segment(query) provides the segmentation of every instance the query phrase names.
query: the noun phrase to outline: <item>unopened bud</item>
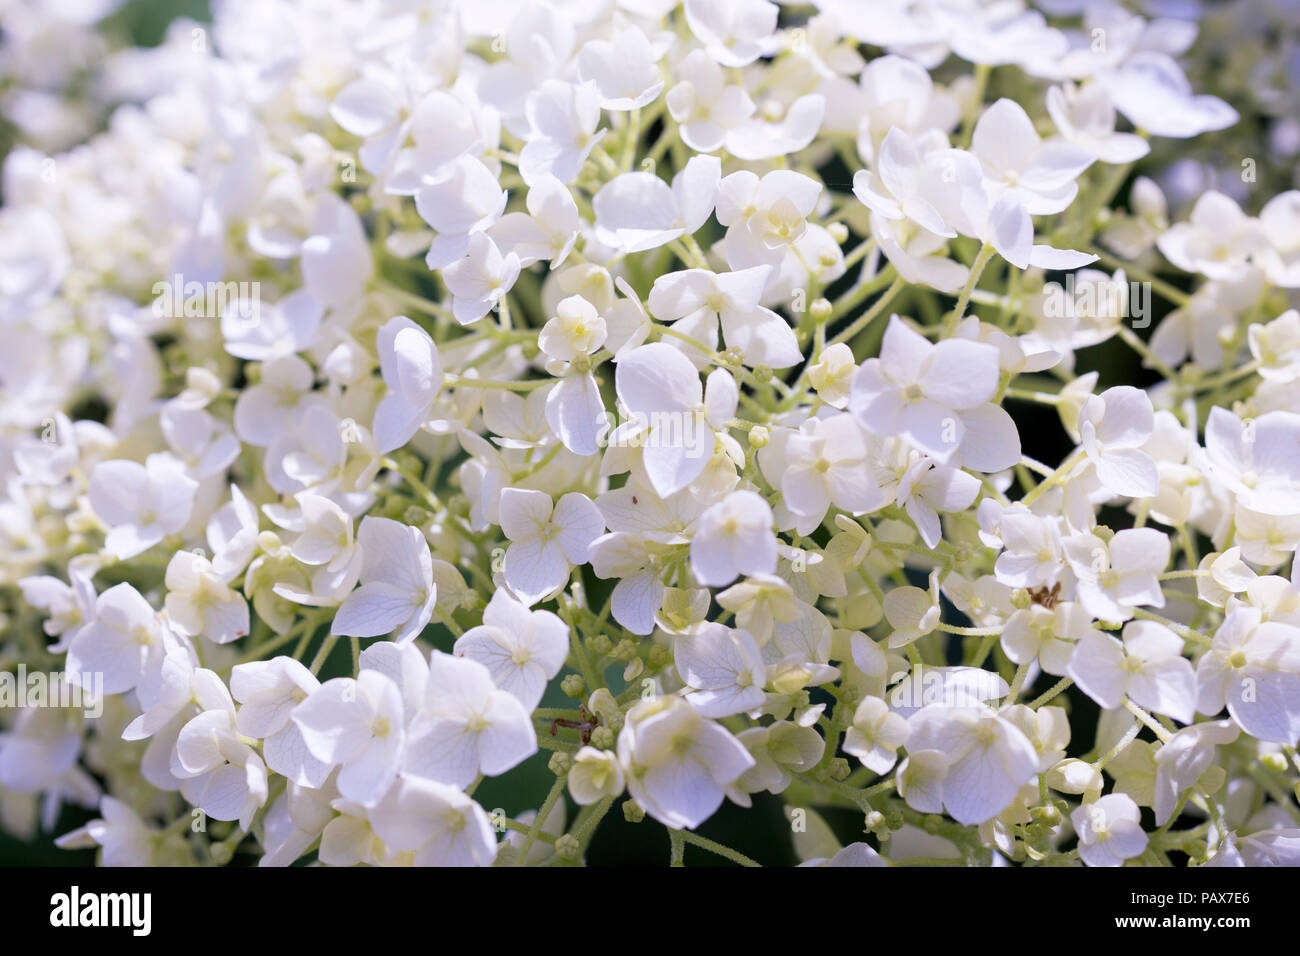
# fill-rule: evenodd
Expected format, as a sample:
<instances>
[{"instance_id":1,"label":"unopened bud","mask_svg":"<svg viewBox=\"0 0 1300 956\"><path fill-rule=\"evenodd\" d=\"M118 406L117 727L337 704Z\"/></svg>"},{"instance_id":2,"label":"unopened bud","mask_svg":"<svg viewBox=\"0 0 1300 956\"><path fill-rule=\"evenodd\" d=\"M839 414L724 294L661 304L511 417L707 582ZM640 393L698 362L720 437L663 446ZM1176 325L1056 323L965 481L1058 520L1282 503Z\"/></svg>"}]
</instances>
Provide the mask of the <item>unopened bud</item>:
<instances>
[{"instance_id":1,"label":"unopened bud","mask_svg":"<svg viewBox=\"0 0 1300 956\"><path fill-rule=\"evenodd\" d=\"M277 552L283 547L282 542L278 535L275 532L267 530L260 533L257 538L258 547L265 552L273 554Z\"/></svg>"},{"instance_id":2,"label":"unopened bud","mask_svg":"<svg viewBox=\"0 0 1300 956\"><path fill-rule=\"evenodd\" d=\"M670 649L667 645L656 644L652 646L647 654L647 666L652 670L657 671L666 668L672 661L672 653Z\"/></svg>"},{"instance_id":3,"label":"unopened bud","mask_svg":"<svg viewBox=\"0 0 1300 956\"><path fill-rule=\"evenodd\" d=\"M552 754L548 762L548 769L557 777L563 777L568 774L572 766L572 758L570 754L561 751L557 751Z\"/></svg>"},{"instance_id":4,"label":"unopened bud","mask_svg":"<svg viewBox=\"0 0 1300 956\"><path fill-rule=\"evenodd\" d=\"M1271 752L1263 755L1260 759L1261 763L1269 770L1275 772L1285 772L1287 768L1287 762L1284 755L1278 752Z\"/></svg>"},{"instance_id":5,"label":"unopened bud","mask_svg":"<svg viewBox=\"0 0 1300 956\"><path fill-rule=\"evenodd\" d=\"M1046 805L1032 808L1030 812L1033 819L1042 823L1049 827L1055 827L1061 823L1062 815L1059 809L1053 805Z\"/></svg>"},{"instance_id":6,"label":"unopened bud","mask_svg":"<svg viewBox=\"0 0 1300 956\"><path fill-rule=\"evenodd\" d=\"M576 861L581 856L581 846L577 838L571 834L565 834L556 839L555 848L556 855L562 859Z\"/></svg>"}]
</instances>

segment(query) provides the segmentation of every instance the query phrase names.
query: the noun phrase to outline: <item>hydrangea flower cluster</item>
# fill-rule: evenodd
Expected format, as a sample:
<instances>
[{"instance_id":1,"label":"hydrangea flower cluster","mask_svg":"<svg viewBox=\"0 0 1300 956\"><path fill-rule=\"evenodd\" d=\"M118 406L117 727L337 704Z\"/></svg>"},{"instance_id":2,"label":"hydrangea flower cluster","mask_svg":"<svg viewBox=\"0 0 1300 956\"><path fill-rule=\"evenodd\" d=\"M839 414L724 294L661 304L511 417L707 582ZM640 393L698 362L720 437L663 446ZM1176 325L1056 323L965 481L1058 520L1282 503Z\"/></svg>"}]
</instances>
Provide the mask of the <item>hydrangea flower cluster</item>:
<instances>
[{"instance_id":1,"label":"hydrangea flower cluster","mask_svg":"<svg viewBox=\"0 0 1300 956\"><path fill-rule=\"evenodd\" d=\"M752 0L223 0L209 25L175 22L160 47L110 50L95 24L114 4L18 3L7 8L4 113L19 141L4 161L0 235L1 678L25 674L25 703L0 708L0 818L16 833L53 828L65 803L93 812L59 844L99 848L104 864L226 864L239 852L267 865L580 864L607 813L664 824L671 863L705 850L748 865L748 856L697 832L725 803L781 800L805 865L1300 865L1300 312L1300 198L1287 163L1300 147L1294 80L1257 104L1209 65L1219 39L1198 40L1197 5L1096 0L818 0L810 5ZM537 807L508 812L475 799L482 782L547 758L554 785ZM31 676L60 673L86 706L36 698ZM1250 2L1261 38L1297 8ZM855 809L862 824L845 839L818 810ZM1257 53L1258 90L1286 55Z\"/></svg>"}]
</instances>

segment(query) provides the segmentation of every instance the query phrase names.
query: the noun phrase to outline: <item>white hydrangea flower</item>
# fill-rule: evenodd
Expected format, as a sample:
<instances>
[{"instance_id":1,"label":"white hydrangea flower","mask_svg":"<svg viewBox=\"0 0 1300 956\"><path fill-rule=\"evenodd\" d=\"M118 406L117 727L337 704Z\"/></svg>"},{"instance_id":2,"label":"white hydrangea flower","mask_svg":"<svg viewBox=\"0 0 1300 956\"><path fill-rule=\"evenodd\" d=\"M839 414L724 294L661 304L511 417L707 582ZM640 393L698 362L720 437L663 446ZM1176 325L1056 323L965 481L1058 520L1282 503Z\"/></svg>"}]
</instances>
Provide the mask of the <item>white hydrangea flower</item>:
<instances>
[{"instance_id":1,"label":"white hydrangea flower","mask_svg":"<svg viewBox=\"0 0 1300 956\"><path fill-rule=\"evenodd\" d=\"M696 828L719 808L728 786L755 764L754 758L730 732L702 715L683 698L669 696L654 698L637 705L626 716L626 722L618 738L618 754L630 793L651 816L673 829Z\"/></svg>"},{"instance_id":2,"label":"white hydrangea flower","mask_svg":"<svg viewBox=\"0 0 1300 956\"><path fill-rule=\"evenodd\" d=\"M1147 847L1148 837L1141 827L1138 806L1125 794L1109 794L1089 803L1085 803L1071 813L1071 820L1080 838L1080 856L1088 866L1122 866L1125 860L1140 855Z\"/></svg>"},{"instance_id":3,"label":"white hydrangea flower","mask_svg":"<svg viewBox=\"0 0 1300 956\"><path fill-rule=\"evenodd\" d=\"M334 619L333 633L361 637L370 637L391 633L397 642L413 640L431 619L437 596L429 546L418 530L389 519L368 516L362 520L356 540L362 554L360 572L361 586L347 596Z\"/></svg>"},{"instance_id":4,"label":"white hydrangea flower","mask_svg":"<svg viewBox=\"0 0 1300 956\"><path fill-rule=\"evenodd\" d=\"M341 0L225 0L201 23L171 21L154 48L132 48L110 1L7 4L0 40L0 329L0 830L26 841L94 850L103 864L164 865L572 865L630 859L607 814L664 823L670 863L765 861L785 852L768 814L784 813L796 858L810 865L1287 865L1300 844L1291 794L1300 775L1300 201L1292 167L1300 144L1291 5L1225 0L1214 7L1108 1L621 0L605 3L356 4ZM864 831L845 847L812 804L861 808ZM90 822L58 836L66 805Z\"/></svg>"}]
</instances>

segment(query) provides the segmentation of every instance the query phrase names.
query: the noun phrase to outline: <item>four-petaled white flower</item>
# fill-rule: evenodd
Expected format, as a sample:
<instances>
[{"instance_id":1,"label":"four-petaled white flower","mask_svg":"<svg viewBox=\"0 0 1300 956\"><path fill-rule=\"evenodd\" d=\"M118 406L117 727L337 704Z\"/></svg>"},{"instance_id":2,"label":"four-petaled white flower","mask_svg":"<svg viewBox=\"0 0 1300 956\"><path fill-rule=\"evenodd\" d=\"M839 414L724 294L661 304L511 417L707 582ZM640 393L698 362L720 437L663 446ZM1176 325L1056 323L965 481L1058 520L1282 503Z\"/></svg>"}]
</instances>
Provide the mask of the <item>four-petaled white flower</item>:
<instances>
[{"instance_id":1,"label":"four-petaled white flower","mask_svg":"<svg viewBox=\"0 0 1300 956\"><path fill-rule=\"evenodd\" d=\"M997 391L999 372L996 347L966 339L948 339L932 344L895 315L886 330L880 357L866 360L854 377L849 407L865 430L881 436L898 435L924 453L945 464L952 459L965 440L969 421L962 416L989 402Z\"/></svg>"},{"instance_id":2,"label":"four-petaled white flower","mask_svg":"<svg viewBox=\"0 0 1300 956\"><path fill-rule=\"evenodd\" d=\"M489 669L476 660L432 652L424 701L409 727L403 770L407 774L461 787L468 786L479 773L498 776L537 751L537 740L527 709L514 694L497 686Z\"/></svg>"},{"instance_id":3,"label":"four-petaled white flower","mask_svg":"<svg viewBox=\"0 0 1300 956\"><path fill-rule=\"evenodd\" d=\"M1279 621L1264 621L1258 607L1238 606L1229 613L1217 631L1209 651L1199 659L1196 670L1197 694L1196 711L1215 716L1226 706L1230 715L1245 732L1261 740L1294 746L1300 738L1300 627Z\"/></svg>"},{"instance_id":4,"label":"four-petaled white flower","mask_svg":"<svg viewBox=\"0 0 1300 956\"><path fill-rule=\"evenodd\" d=\"M413 640L432 618L437 592L433 579L432 558L427 541L418 529L387 518L368 516L362 520L356 539L362 553L360 572L361 586L347 596L334 618L332 633L356 637L372 637L391 633L397 642Z\"/></svg>"},{"instance_id":5,"label":"four-petaled white flower","mask_svg":"<svg viewBox=\"0 0 1300 956\"><path fill-rule=\"evenodd\" d=\"M416 778L405 778L395 785L383 801L369 816L376 834L394 849L411 854L412 865L453 867L488 866L495 859L498 845L488 816L481 806L458 789L435 781Z\"/></svg>"},{"instance_id":6,"label":"four-petaled white flower","mask_svg":"<svg viewBox=\"0 0 1300 956\"><path fill-rule=\"evenodd\" d=\"M888 773L893 767L897 759L897 750L908 742L910 731L909 724L900 716L891 710L884 700L877 697L864 697L854 712L852 725L848 728L843 745L845 752L857 757L865 767L878 774Z\"/></svg>"},{"instance_id":7,"label":"four-petaled white flower","mask_svg":"<svg viewBox=\"0 0 1300 956\"><path fill-rule=\"evenodd\" d=\"M357 678L335 678L322 684L292 710L291 718L299 729L311 757L330 767L340 766L337 784L341 796L366 806L372 806L381 800L398 774L405 754L407 732L401 691L391 678L377 670L362 668Z\"/></svg>"},{"instance_id":8,"label":"four-petaled white flower","mask_svg":"<svg viewBox=\"0 0 1300 956\"><path fill-rule=\"evenodd\" d=\"M254 748L238 732L235 704L223 686L221 700L188 721L179 731L171 761L171 773L182 781L181 792L185 799L215 820L237 820L244 831L250 829L252 816L267 801L269 782L266 766Z\"/></svg>"},{"instance_id":9,"label":"four-petaled white flower","mask_svg":"<svg viewBox=\"0 0 1300 956\"><path fill-rule=\"evenodd\" d=\"M283 775L297 785L318 789L322 787L332 768L312 755L303 738L301 727L291 719L294 709L322 686L310 670L293 657L280 656L268 661L255 661L236 665L232 670L230 680L231 695L240 703L236 716L236 727L241 735L262 741L262 753L268 768Z\"/></svg>"},{"instance_id":10,"label":"four-petaled white flower","mask_svg":"<svg viewBox=\"0 0 1300 956\"><path fill-rule=\"evenodd\" d=\"M455 641L453 653L479 662L487 668L497 686L510 692L530 711L536 708L550 679L557 675L569 651L569 628L559 617L549 611L533 611L501 589L493 596L483 614L483 624L467 631Z\"/></svg>"},{"instance_id":11,"label":"four-petaled white flower","mask_svg":"<svg viewBox=\"0 0 1300 956\"><path fill-rule=\"evenodd\" d=\"M699 230L713 212L721 173L721 164L716 157L698 156L691 159L673 179L671 186L650 172L625 173L613 179L592 198L597 237L611 247L630 253L654 249L682 236L690 236Z\"/></svg>"},{"instance_id":12,"label":"four-petaled white flower","mask_svg":"<svg viewBox=\"0 0 1300 956\"><path fill-rule=\"evenodd\" d=\"M954 819L965 824L984 823L1005 810L1019 791L1038 771L1038 756L1033 744L1017 726L988 706L925 706L910 717L907 744L910 755L936 750L947 760L941 786L943 806Z\"/></svg>"},{"instance_id":13,"label":"four-petaled white flower","mask_svg":"<svg viewBox=\"0 0 1300 956\"><path fill-rule=\"evenodd\" d=\"M1092 802L1083 804L1071 813L1071 821L1079 837L1079 856L1088 866L1107 867L1123 866L1125 860L1138 856L1146 850L1148 837L1141 827L1139 807L1128 795L1113 792Z\"/></svg>"},{"instance_id":14,"label":"four-petaled white flower","mask_svg":"<svg viewBox=\"0 0 1300 956\"><path fill-rule=\"evenodd\" d=\"M130 584L121 582L95 597L92 615L70 641L67 660L68 670L75 681L82 674L89 680L93 674L102 676L104 693L122 693L135 688L150 667L155 666L165 653L165 625L146 599Z\"/></svg>"},{"instance_id":15,"label":"four-petaled white flower","mask_svg":"<svg viewBox=\"0 0 1300 956\"><path fill-rule=\"evenodd\" d=\"M757 493L739 489L703 512L698 520L690 551L692 569L700 583L712 586L724 586L733 582L737 576L771 574L776 570L777 544L773 529L773 515L770 507Z\"/></svg>"},{"instance_id":16,"label":"four-petaled white flower","mask_svg":"<svg viewBox=\"0 0 1300 956\"><path fill-rule=\"evenodd\" d=\"M1095 466L1098 479L1103 487L1114 494L1130 497L1151 497L1157 493L1159 477L1155 462L1141 447L1151 438L1154 428L1154 412L1150 398L1142 390L1129 386L1116 386L1086 400L1079 414L1079 430L1088 459Z\"/></svg>"},{"instance_id":17,"label":"four-petaled white flower","mask_svg":"<svg viewBox=\"0 0 1300 956\"><path fill-rule=\"evenodd\" d=\"M201 635L220 645L234 641L248 634L250 620L247 601L228 586L206 557L186 551L178 551L167 566L164 581L167 591L165 606L170 622L189 636Z\"/></svg>"},{"instance_id":18,"label":"four-petaled white flower","mask_svg":"<svg viewBox=\"0 0 1300 956\"><path fill-rule=\"evenodd\" d=\"M765 700L766 669L759 648L747 632L715 623L702 623L676 638L673 645L675 662L679 674L691 690L685 696L700 714L711 718L719 718L758 709Z\"/></svg>"},{"instance_id":19,"label":"four-petaled white flower","mask_svg":"<svg viewBox=\"0 0 1300 956\"><path fill-rule=\"evenodd\" d=\"M502 490L499 508L501 529L510 542L503 559L502 569L507 586L529 607L565 585L573 566L587 563L591 544L604 532L604 520L594 503L583 494L574 492L563 495L556 503L544 492L515 488Z\"/></svg>"},{"instance_id":20,"label":"four-petaled white flower","mask_svg":"<svg viewBox=\"0 0 1300 956\"><path fill-rule=\"evenodd\" d=\"M661 53L656 53L651 43L639 28L632 26L617 33L612 41L592 40L585 43L578 57L579 76L584 80L594 82L600 95L600 104L603 109L615 111L627 111L645 106L657 98L664 87L656 65Z\"/></svg>"},{"instance_id":21,"label":"four-petaled white flower","mask_svg":"<svg viewBox=\"0 0 1300 956\"><path fill-rule=\"evenodd\" d=\"M653 818L673 829L694 829L719 808L728 787L756 763L744 745L722 726L706 718L683 698L668 696L647 700L630 709L618 738L618 755L630 793Z\"/></svg>"},{"instance_id":22,"label":"four-petaled white flower","mask_svg":"<svg viewBox=\"0 0 1300 956\"><path fill-rule=\"evenodd\" d=\"M169 454L159 453L149 456L145 464L123 460L104 461L96 465L90 479L89 500L94 512L110 527L104 544L117 558L125 560L140 554L162 541L165 536L179 532L189 520L199 483L184 473L183 465Z\"/></svg>"},{"instance_id":23,"label":"four-petaled white flower","mask_svg":"<svg viewBox=\"0 0 1300 956\"><path fill-rule=\"evenodd\" d=\"M1124 626L1122 641L1110 635L1094 630L1085 634L1075 647L1067 673L1086 693L1107 710L1122 706L1126 697L1138 705L1186 723L1191 721L1195 707L1196 677L1190 662L1182 656L1184 640L1165 626L1148 621L1133 621Z\"/></svg>"},{"instance_id":24,"label":"four-petaled white flower","mask_svg":"<svg viewBox=\"0 0 1300 956\"><path fill-rule=\"evenodd\" d=\"M1064 539L1064 550L1070 566L1078 578L1079 601L1089 613L1107 622L1118 624L1133 618L1135 608L1143 606L1164 607L1165 599L1158 577L1170 560L1170 545L1168 537L1156 529L1137 528L1118 531L1107 543L1093 533L1079 533Z\"/></svg>"},{"instance_id":25,"label":"four-petaled white flower","mask_svg":"<svg viewBox=\"0 0 1300 956\"><path fill-rule=\"evenodd\" d=\"M676 493L698 478L713 457L717 434L736 413L739 393L733 378L721 368L710 373L706 388L702 387L695 366L677 349L664 343L651 343L629 352L619 361L616 371L616 392L632 417L609 436L611 445L623 441L640 445L644 469L653 488L662 498Z\"/></svg>"},{"instance_id":26,"label":"four-petaled white flower","mask_svg":"<svg viewBox=\"0 0 1300 956\"><path fill-rule=\"evenodd\" d=\"M1272 411L1245 422L1226 409L1216 407L1211 409L1206 428L1204 459L1206 469L1229 489L1246 508L1270 515L1293 514L1300 495L1300 414L1288 411Z\"/></svg>"}]
</instances>

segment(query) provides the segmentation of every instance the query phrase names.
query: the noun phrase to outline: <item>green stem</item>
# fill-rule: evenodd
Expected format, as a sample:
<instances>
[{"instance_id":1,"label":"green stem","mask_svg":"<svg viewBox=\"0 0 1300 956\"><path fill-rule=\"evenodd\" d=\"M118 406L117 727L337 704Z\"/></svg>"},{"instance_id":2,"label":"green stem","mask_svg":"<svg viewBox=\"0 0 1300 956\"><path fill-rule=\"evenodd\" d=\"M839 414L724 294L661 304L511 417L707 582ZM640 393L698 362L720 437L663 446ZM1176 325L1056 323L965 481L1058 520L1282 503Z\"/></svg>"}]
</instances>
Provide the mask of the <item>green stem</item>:
<instances>
[{"instance_id":1,"label":"green stem","mask_svg":"<svg viewBox=\"0 0 1300 956\"><path fill-rule=\"evenodd\" d=\"M533 824L526 836L523 844L513 866L522 866L533 846L536 842L545 821L562 795L565 787L566 777L557 777L542 805L538 812Z\"/></svg>"},{"instance_id":2,"label":"green stem","mask_svg":"<svg viewBox=\"0 0 1300 956\"><path fill-rule=\"evenodd\" d=\"M872 305L865 313L855 320L846 328L829 340L828 345L832 345L842 342L849 342L863 330L878 316L883 312L890 302L906 285L905 280L898 276L885 292ZM836 317L837 310L833 310L832 319Z\"/></svg>"},{"instance_id":3,"label":"green stem","mask_svg":"<svg viewBox=\"0 0 1300 956\"><path fill-rule=\"evenodd\" d=\"M309 669L313 675L318 675L325 662L338 640L339 635L329 634L324 639Z\"/></svg>"},{"instance_id":4,"label":"green stem","mask_svg":"<svg viewBox=\"0 0 1300 956\"><path fill-rule=\"evenodd\" d=\"M1035 710L1044 705L1067 690L1073 684L1073 680L1068 677L1064 677L1038 698L1031 702L1029 706Z\"/></svg>"},{"instance_id":5,"label":"green stem","mask_svg":"<svg viewBox=\"0 0 1300 956\"><path fill-rule=\"evenodd\" d=\"M994 247L989 242L984 242L979 251L974 262L971 266L967 282L959 294L956 306L949 314L944 323L943 334L945 338L950 337L963 317L970 300L972 293L982 273L995 251Z\"/></svg>"},{"instance_id":6,"label":"green stem","mask_svg":"<svg viewBox=\"0 0 1300 956\"><path fill-rule=\"evenodd\" d=\"M677 830L669 830L670 846L670 866L675 867L680 867L684 866L684 842L683 831Z\"/></svg>"},{"instance_id":7,"label":"green stem","mask_svg":"<svg viewBox=\"0 0 1300 956\"><path fill-rule=\"evenodd\" d=\"M1162 743L1167 743L1171 737L1170 733L1143 708L1126 698L1123 705L1154 733Z\"/></svg>"},{"instance_id":8,"label":"green stem","mask_svg":"<svg viewBox=\"0 0 1300 956\"><path fill-rule=\"evenodd\" d=\"M745 867L760 867L759 863L739 852L717 842L689 831L679 831L683 841L699 847Z\"/></svg>"}]
</instances>

